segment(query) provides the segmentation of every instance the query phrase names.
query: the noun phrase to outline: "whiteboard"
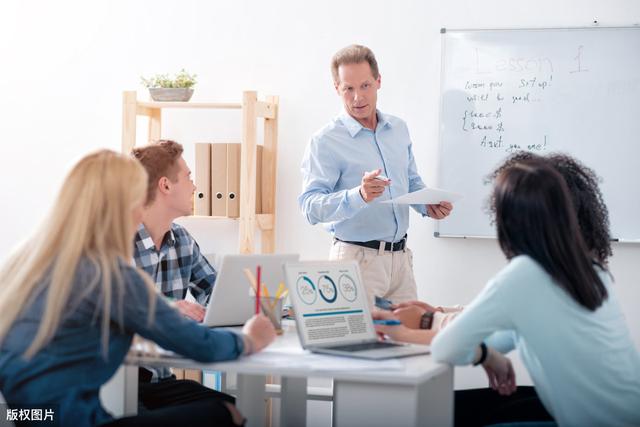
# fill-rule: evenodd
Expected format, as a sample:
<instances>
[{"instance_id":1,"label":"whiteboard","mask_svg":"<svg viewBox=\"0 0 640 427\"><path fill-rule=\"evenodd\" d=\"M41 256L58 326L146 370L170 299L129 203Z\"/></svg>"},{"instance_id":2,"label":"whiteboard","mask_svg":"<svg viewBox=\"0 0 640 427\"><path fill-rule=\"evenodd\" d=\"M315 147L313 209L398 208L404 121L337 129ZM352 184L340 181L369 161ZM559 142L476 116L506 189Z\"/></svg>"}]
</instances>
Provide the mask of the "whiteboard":
<instances>
[{"instance_id":1,"label":"whiteboard","mask_svg":"<svg viewBox=\"0 0 640 427\"><path fill-rule=\"evenodd\" d=\"M552 152L566 152L595 170L602 179L601 188L609 210L612 237L621 240L640 240L640 28L577 28L571 29L498 30L443 30L438 187L464 194L464 198L456 204L450 217L437 223L435 236L482 237L495 237L495 230L485 209L490 186L483 183L485 177L510 153L522 149L543 155Z\"/></svg>"}]
</instances>

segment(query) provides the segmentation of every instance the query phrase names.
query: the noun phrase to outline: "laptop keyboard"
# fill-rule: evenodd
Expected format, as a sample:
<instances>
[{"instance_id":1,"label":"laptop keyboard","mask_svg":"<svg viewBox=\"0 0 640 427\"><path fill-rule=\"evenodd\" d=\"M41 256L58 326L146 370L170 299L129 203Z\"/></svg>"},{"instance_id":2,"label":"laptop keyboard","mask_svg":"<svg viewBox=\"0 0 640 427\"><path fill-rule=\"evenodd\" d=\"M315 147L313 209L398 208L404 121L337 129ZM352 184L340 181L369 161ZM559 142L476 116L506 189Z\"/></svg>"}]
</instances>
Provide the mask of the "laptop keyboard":
<instances>
[{"instance_id":1,"label":"laptop keyboard","mask_svg":"<svg viewBox=\"0 0 640 427\"><path fill-rule=\"evenodd\" d=\"M344 351L351 352L380 349L385 349L399 346L398 344L386 342L373 342L369 343L353 344L345 345L328 347L332 350Z\"/></svg>"}]
</instances>

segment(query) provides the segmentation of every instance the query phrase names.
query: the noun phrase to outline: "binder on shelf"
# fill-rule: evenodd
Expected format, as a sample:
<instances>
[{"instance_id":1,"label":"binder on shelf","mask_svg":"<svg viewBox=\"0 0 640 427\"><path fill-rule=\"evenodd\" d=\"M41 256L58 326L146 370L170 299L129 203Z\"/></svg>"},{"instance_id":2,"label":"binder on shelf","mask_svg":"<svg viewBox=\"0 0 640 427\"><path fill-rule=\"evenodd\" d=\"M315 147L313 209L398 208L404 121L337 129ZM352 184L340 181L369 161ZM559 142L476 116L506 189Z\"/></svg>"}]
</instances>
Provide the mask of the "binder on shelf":
<instances>
[{"instance_id":1,"label":"binder on shelf","mask_svg":"<svg viewBox=\"0 0 640 427\"><path fill-rule=\"evenodd\" d=\"M240 211L240 200L239 196L240 188L240 170L241 148L241 143L231 143L227 145L227 216L230 218L238 218Z\"/></svg>"},{"instance_id":2,"label":"binder on shelf","mask_svg":"<svg viewBox=\"0 0 640 427\"><path fill-rule=\"evenodd\" d=\"M211 195L210 205L211 207L211 215L216 216L227 216L227 148L228 144L224 143L213 143L211 146L211 171L210 175Z\"/></svg>"},{"instance_id":3,"label":"binder on shelf","mask_svg":"<svg viewBox=\"0 0 640 427\"><path fill-rule=\"evenodd\" d=\"M210 144L206 143L195 143L195 180L196 190L194 198L194 215L211 215L211 201L210 197L211 193L211 182L210 178L211 168L211 163Z\"/></svg>"},{"instance_id":4,"label":"binder on shelf","mask_svg":"<svg viewBox=\"0 0 640 427\"><path fill-rule=\"evenodd\" d=\"M227 148L227 216L231 218L235 218L239 217L240 193L241 146L241 143L228 143ZM262 185L262 161L263 145L256 145L256 183L255 185L256 199L255 211L257 214L262 213L261 183Z\"/></svg>"}]
</instances>

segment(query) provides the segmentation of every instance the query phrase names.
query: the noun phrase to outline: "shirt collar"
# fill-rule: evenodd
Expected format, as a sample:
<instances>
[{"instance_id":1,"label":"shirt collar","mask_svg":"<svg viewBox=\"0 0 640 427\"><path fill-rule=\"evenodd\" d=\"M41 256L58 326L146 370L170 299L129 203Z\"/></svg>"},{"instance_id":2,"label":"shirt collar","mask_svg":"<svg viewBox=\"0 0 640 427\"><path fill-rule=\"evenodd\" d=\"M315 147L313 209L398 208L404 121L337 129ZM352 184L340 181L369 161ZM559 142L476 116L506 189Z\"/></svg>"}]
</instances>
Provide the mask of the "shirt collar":
<instances>
[{"instance_id":1,"label":"shirt collar","mask_svg":"<svg viewBox=\"0 0 640 427\"><path fill-rule=\"evenodd\" d=\"M139 250L150 250L155 248L155 245L149 233L146 229L143 223L141 223L138 228L136 239L136 244ZM161 247L165 245L171 246L175 246L176 238L171 228L165 235L162 242Z\"/></svg>"},{"instance_id":2,"label":"shirt collar","mask_svg":"<svg viewBox=\"0 0 640 427\"><path fill-rule=\"evenodd\" d=\"M347 129L353 139L364 127L355 119L350 115L343 109L343 110L339 117L340 120ZM386 114L377 109L376 111L378 122L376 129L385 127L386 126L392 126Z\"/></svg>"}]
</instances>

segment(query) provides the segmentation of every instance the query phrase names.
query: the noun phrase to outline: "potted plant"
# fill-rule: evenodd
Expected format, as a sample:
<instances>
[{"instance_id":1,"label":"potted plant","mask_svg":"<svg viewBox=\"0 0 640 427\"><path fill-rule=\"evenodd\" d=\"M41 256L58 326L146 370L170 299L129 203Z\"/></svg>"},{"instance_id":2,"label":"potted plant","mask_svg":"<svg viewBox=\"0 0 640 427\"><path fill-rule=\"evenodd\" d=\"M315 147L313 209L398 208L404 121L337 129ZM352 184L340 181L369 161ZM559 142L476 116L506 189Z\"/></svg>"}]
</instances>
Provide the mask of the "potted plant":
<instances>
[{"instance_id":1,"label":"potted plant","mask_svg":"<svg viewBox=\"0 0 640 427\"><path fill-rule=\"evenodd\" d=\"M196 79L197 75L187 73L183 68L180 72L175 74L171 79L168 74L156 74L155 76L148 78L141 77L142 84L149 89L151 97L154 101L179 101L184 102L189 101L194 91L193 87L196 83Z\"/></svg>"}]
</instances>

